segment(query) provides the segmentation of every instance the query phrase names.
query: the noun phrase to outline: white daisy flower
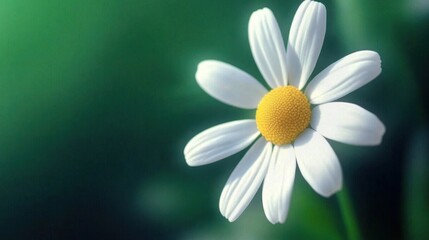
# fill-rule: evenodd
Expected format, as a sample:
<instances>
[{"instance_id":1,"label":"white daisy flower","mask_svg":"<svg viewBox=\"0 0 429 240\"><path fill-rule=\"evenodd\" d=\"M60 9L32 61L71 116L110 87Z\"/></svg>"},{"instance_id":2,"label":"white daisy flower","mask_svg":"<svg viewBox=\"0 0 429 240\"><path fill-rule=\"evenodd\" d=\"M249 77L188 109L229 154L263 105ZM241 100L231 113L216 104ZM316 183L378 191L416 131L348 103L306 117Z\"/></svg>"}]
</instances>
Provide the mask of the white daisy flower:
<instances>
[{"instance_id":1,"label":"white daisy flower","mask_svg":"<svg viewBox=\"0 0 429 240\"><path fill-rule=\"evenodd\" d=\"M342 188L342 170L337 157L326 138L344 143L363 146L380 144L385 131L383 123L372 113L352 103L333 102L373 80L381 71L381 61L379 55L372 51L359 51L351 54L330 65L320 73L304 88L314 68L322 46L326 25L326 10L324 5L318 2L305 0L299 7L295 15L290 29L289 40L286 51L277 22L272 12L266 8L254 12L249 19L249 38L251 50L256 63L263 77L272 90L269 91L253 77L232 65L214 60L203 61L198 66L196 77L198 83L204 91L221 102L243 109L256 109L256 119L239 120L218 125L201 132L189 141L184 150L185 159L188 165L197 166L211 163L223 159L236 153L253 144L233 171L222 192L219 205L220 211L230 222L236 220L249 204L264 180L262 195L264 212L271 223L283 223L287 218L297 163L304 178L318 194L327 198Z\"/></svg>"}]
</instances>

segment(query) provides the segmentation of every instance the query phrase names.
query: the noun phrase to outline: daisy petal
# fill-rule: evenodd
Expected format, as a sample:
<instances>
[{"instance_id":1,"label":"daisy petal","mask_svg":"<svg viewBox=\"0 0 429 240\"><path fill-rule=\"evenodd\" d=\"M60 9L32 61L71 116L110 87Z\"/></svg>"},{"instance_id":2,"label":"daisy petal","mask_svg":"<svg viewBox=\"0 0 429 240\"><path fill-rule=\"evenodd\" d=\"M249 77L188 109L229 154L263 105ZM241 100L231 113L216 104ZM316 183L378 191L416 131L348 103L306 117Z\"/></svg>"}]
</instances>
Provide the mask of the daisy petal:
<instances>
[{"instance_id":1,"label":"daisy petal","mask_svg":"<svg viewBox=\"0 0 429 240\"><path fill-rule=\"evenodd\" d=\"M322 46L326 29L326 8L322 3L306 0L301 3L295 15L290 29L289 38L286 55L287 57L288 83L302 90L312 72L318 59Z\"/></svg>"},{"instance_id":2,"label":"daisy petal","mask_svg":"<svg viewBox=\"0 0 429 240\"><path fill-rule=\"evenodd\" d=\"M333 101L344 96L368 83L381 73L381 62L380 57L377 52L364 50L356 52L349 55L332 64L316 76L309 84L305 92L312 104L319 104Z\"/></svg>"},{"instance_id":3,"label":"daisy petal","mask_svg":"<svg viewBox=\"0 0 429 240\"><path fill-rule=\"evenodd\" d=\"M325 138L318 133L311 129L307 129L302 133L294 143L294 147L298 165L302 174L305 179L316 192L325 197L329 197L342 188L342 171L337 157L333 150Z\"/></svg>"},{"instance_id":4,"label":"daisy petal","mask_svg":"<svg viewBox=\"0 0 429 240\"><path fill-rule=\"evenodd\" d=\"M283 39L276 20L270 9L265 8L254 12L250 17L248 29L249 35L249 40L252 53L256 63L262 75L271 88L287 85L286 60L286 54Z\"/></svg>"},{"instance_id":5,"label":"daisy petal","mask_svg":"<svg viewBox=\"0 0 429 240\"><path fill-rule=\"evenodd\" d=\"M279 146L275 145L272 154L268 171L264 181L262 196L263 194L263 203L264 211L269 221L274 224L277 223L284 223L288 213L294 180L296 165L295 154L292 145Z\"/></svg>"},{"instance_id":6,"label":"daisy petal","mask_svg":"<svg viewBox=\"0 0 429 240\"><path fill-rule=\"evenodd\" d=\"M272 145L262 137L249 149L249 150L233 171L224 188L221 195L219 204L220 212L231 222L236 220L249 204L256 193L266 174L268 167L272 149Z\"/></svg>"},{"instance_id":7,"label":"daisy petal","mask_svg":"<svg viewBox=\"0 0 429 240\"><path fill-rule=\"evenodd\" d=\"M184 153L186 161L189 166L198 166L208 164L223 159L240 151L250 145L259 135L259 133L257 129L255 120L244 120L234 121L218 125L208 129L198 134L189 141L184 150Z\"/></svg>"},{"instance_id":8,"label":"daisy petal","mask_svg":"<svg viewBox=\"0 0 429 240\"><path fill-rule=\"evenodd\" d=\"M385 131L385 127L381 121L372 113L355 104L340 102L333 102L319 105L313 109L312 114L311 126L318 132L327 138L337 141L349 144L367 146L380 144Z\"/></svg>"},{"instance_id":9,"label":"daisy petal","mask_svg":"<svg viewBox=\"0 0 429 240\"><path fill-rule=\"evenodd\" d=\"M255 109L257 106L260 100L268 91L254 78L245 72L229 64L214 60L207 60L200 63L197 70L196 75L197 82L204 91L214 98L222 102L239 108L250 109Z\"/></svg>"}]
</instances>

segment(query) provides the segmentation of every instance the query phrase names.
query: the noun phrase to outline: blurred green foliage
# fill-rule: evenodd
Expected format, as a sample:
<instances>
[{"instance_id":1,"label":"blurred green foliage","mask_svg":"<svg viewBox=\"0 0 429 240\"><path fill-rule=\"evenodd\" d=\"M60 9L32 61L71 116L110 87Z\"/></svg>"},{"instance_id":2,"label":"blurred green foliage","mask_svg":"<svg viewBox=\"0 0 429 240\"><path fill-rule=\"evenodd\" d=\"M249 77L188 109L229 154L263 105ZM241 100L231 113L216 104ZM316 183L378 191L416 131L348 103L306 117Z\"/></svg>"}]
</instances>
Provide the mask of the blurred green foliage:
<instances>
[{"instance_id":1,"label":"blurred green foliage","mask_svg":"<svg viewBox=\"0 0 429 240\"><path fill-rule=\"evenodd\" d=\"M314 193L298 172L288 218L284 225L270 225L263 214L260 192L256 195L251 205L235 223L230 223L218 213L218 199L224 183L243 153L208 166L191 168L186 165L182 152L184 145L195 134L215 124L253 116L254 112L236 109L218 102L207 95L195 83L194 75L198 62L207 59L218 59L240 67L263 82L251 56L247 38L247 23L251 12L262 7L272 8L286 40L294 13L301 1L242 1L152 0L64 0L1 0L0 8L0 239L307 239L345 239L345 231L335 198L325 199ZM379 52L383 62L383 72L374 82L342 99L356 103L377 114L386 125L387 131L382 145L375 148L355 147L332 143L340 159L363 238L368 239L422 239L428 226L428 214L417 214L428 207L427 179L420 173L428 171L427 153L420 150L427 141L419 140L421 129L427 129L428 89L428 73L429 5L423 0L401 0L390 2L379 0L323 0L328 10L328 27L324 45L315 73L342 57L356 50L369 49Z\"/></svg>"},{"instance_id":2,"label":"blurred green foliage","mask_svg":"<svg viewBox=\"0 0 429 240\"><path fill-rule=\"evenodd\" d=\"M429 191L426 184L429 182L429 151L427 147L429 146L429 134L427 126L417 130L415 135L412 139L406 157L407 161L405 164L405 190L403 194L404 200L404 217L403 221L405 225L405 235L407 239L425 239L429 234L427 212L429 212L429 203L428 205Z\"/></svg>"}]
</instances>

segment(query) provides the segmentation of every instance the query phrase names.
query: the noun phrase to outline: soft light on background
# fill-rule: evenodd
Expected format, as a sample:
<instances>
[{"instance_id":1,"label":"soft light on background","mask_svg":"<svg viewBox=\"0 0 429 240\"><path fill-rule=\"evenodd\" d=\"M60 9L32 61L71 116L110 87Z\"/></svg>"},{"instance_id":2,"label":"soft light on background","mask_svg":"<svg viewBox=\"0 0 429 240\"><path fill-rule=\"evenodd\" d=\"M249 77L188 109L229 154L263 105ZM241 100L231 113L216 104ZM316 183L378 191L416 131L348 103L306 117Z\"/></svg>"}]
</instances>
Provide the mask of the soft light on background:
<instances>
[{"instance_id":1,"label":"soft light on background","mask_svg":"<svg viewBox=\"0 0 429 240\"><path fill-rule=\"evenodd\" d=\"M336 197L324 198L315 193L297 172L290 211L285 224L271 226L264 215L259 191L249 207L236 222L230 223L218 212L218 200L225 181L244 152L211 165L195 168L187 167L183 155L183 147L192 136L213 125L254 115L254 111L237 110L213 99L197 86L194 76L198 62L209 58L225 61L245 70L263 82L251 55L247 37L247 23L252 11L264 7L270 7L278 20L285 41L294 14L301 1L225 1L89 0L59 1L1 0L0 9L0 239L307 239L345 239L346 233ZM429 235L429 183L428 74L429 4L423 0L330 0L321 2L327 6L327 31L323 48L314 73L319 72L331 63L352 52L367 49L377 51L382 59L383 73L369 84L341 100L353 102L375 113L385 123L387 131L382 144L376 147L357 147L331 142L342 164L345 179L362 236L366 239L426 239Z\"/></svg>"}]
</instances>

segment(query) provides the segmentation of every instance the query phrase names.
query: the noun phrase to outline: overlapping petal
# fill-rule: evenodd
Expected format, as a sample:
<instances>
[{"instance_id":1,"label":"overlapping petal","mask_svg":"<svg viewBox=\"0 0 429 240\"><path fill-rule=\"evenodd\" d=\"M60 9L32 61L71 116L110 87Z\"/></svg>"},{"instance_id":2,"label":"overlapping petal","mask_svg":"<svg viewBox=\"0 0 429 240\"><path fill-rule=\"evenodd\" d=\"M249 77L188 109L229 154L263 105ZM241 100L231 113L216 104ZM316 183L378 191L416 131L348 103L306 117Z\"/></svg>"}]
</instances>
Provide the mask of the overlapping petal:
<instances>
[{"instance_id":1,"label":"overlapping petal","mask_svg":"<svg viewBox=\"0 0 429 240\"><path fill-rule=\"evenodd\" d=\"M262 194L263 196L263 203L264 211L268 220L272 223L284 223L288 213L293 186L295 176L296 164L295 154L292 145L287 145L279 146L275 145L271 157L270 163L267 174L264 181Z\"/></svg>"},{"instance_id":2,"label":"overlapping petal","mask_svg":"<svg viewBox=\"0 0 429 240\"><path fill-rule=\"evenodd\" d=\"M294 144L294 148L299 168L304 178L316 192L323 196L328 197L342 188L342 171L337 157L330 145L323 136L311 129L306 129L297 139Z\"/></svg>"},{"instance_id":3,"label":"overlapping petal","mask_svg":"<svg viewBox=\"0 0 429 240\"><path fill-rule=\"evenodd\" d=\"M214 60L207 60L200 63L197 70L196 75L197 82L203 90L207 92L209 95L222 102L239 108L250 109L255 109L261 99L268 91L254 78L245 72L229 64Z\"/></svg>"},{"instance_id":4,"label":"overlapping petal","mask_svg":"<svg viewBox=\"0 0 429 240\"><path fill-rule=\"evenodd\" d=\"M313 109L312 114L311 126L318 132L327 138L337 141L349 144L367 146L380 144L385 131L385 127L381 121L372 113L355 104L340 102L333 102L319 105Z\"/></svg>"},{"instance_id":5,"label":"overlapping petal","mask_svg":"<svg viewBox=\"0 0 429 240\"><path fill-rule=\"evenodd\" d=\"M262 137L256 141L236 167L229 178L222 192L219 204L220 212L231 222L236 220L249 204L260 186L266 174L269 164L272 148L272 144L268 142Z\"/></svg>"},{"instance_id":6,"label":"overlapping petal","mask_svg":"<svg viewBox=\"0 0 429 240\"><path fill-rule=\"evenodd\" d=\"M306 0L301 3L295 15L290 29L289 38L286 55L287 61L288 80L290 84L300 89L304 87L308 79L313 71L319 56L322 47L326 29L326 9L324 5L318 2Z\"/></svg>"},{"instance_id":7,"label":"overlapping petal","mask_svg":"<svg viewBox=\"0 0 429 240\"><path fill-rule=\"evenodd\" d=\"M308 85L305 92L312 104L320 104L332 101L344 96L366 84L372 80L381 73L381 62L380 57L377 52L365 50L352 53L332 64L316 76Z\"/></svg>"},{"instance_id":8,"label":"overlapping petal","mask_svg":"<svg viewBox=\"0 0 429 240\"><path fill-rule=\"evenodd\" d=\"M279 86L283 86L287 85L286 56L283 39L276 20L271 10L266 8L255 11L251 16L249 22L249 40L252 53L255 61L262 75L272 89Z\"/></svg>"},{"instance_id":9,"label":"overlapping petal","mask_svg":"<svg viewBox=\"0 0 429 240\"><path fill-rule=\"evenodd\" d=\"M256 122L253 120L242 120L234 121L218 125L208 129L200 133L190 140L186 146L185 145L184 153L186 161L189 166L196 166L208 164L225 158L234 154L240 151L248 146L259 136L259 132L256 126Z\"/></svg>"}]
</instances>

